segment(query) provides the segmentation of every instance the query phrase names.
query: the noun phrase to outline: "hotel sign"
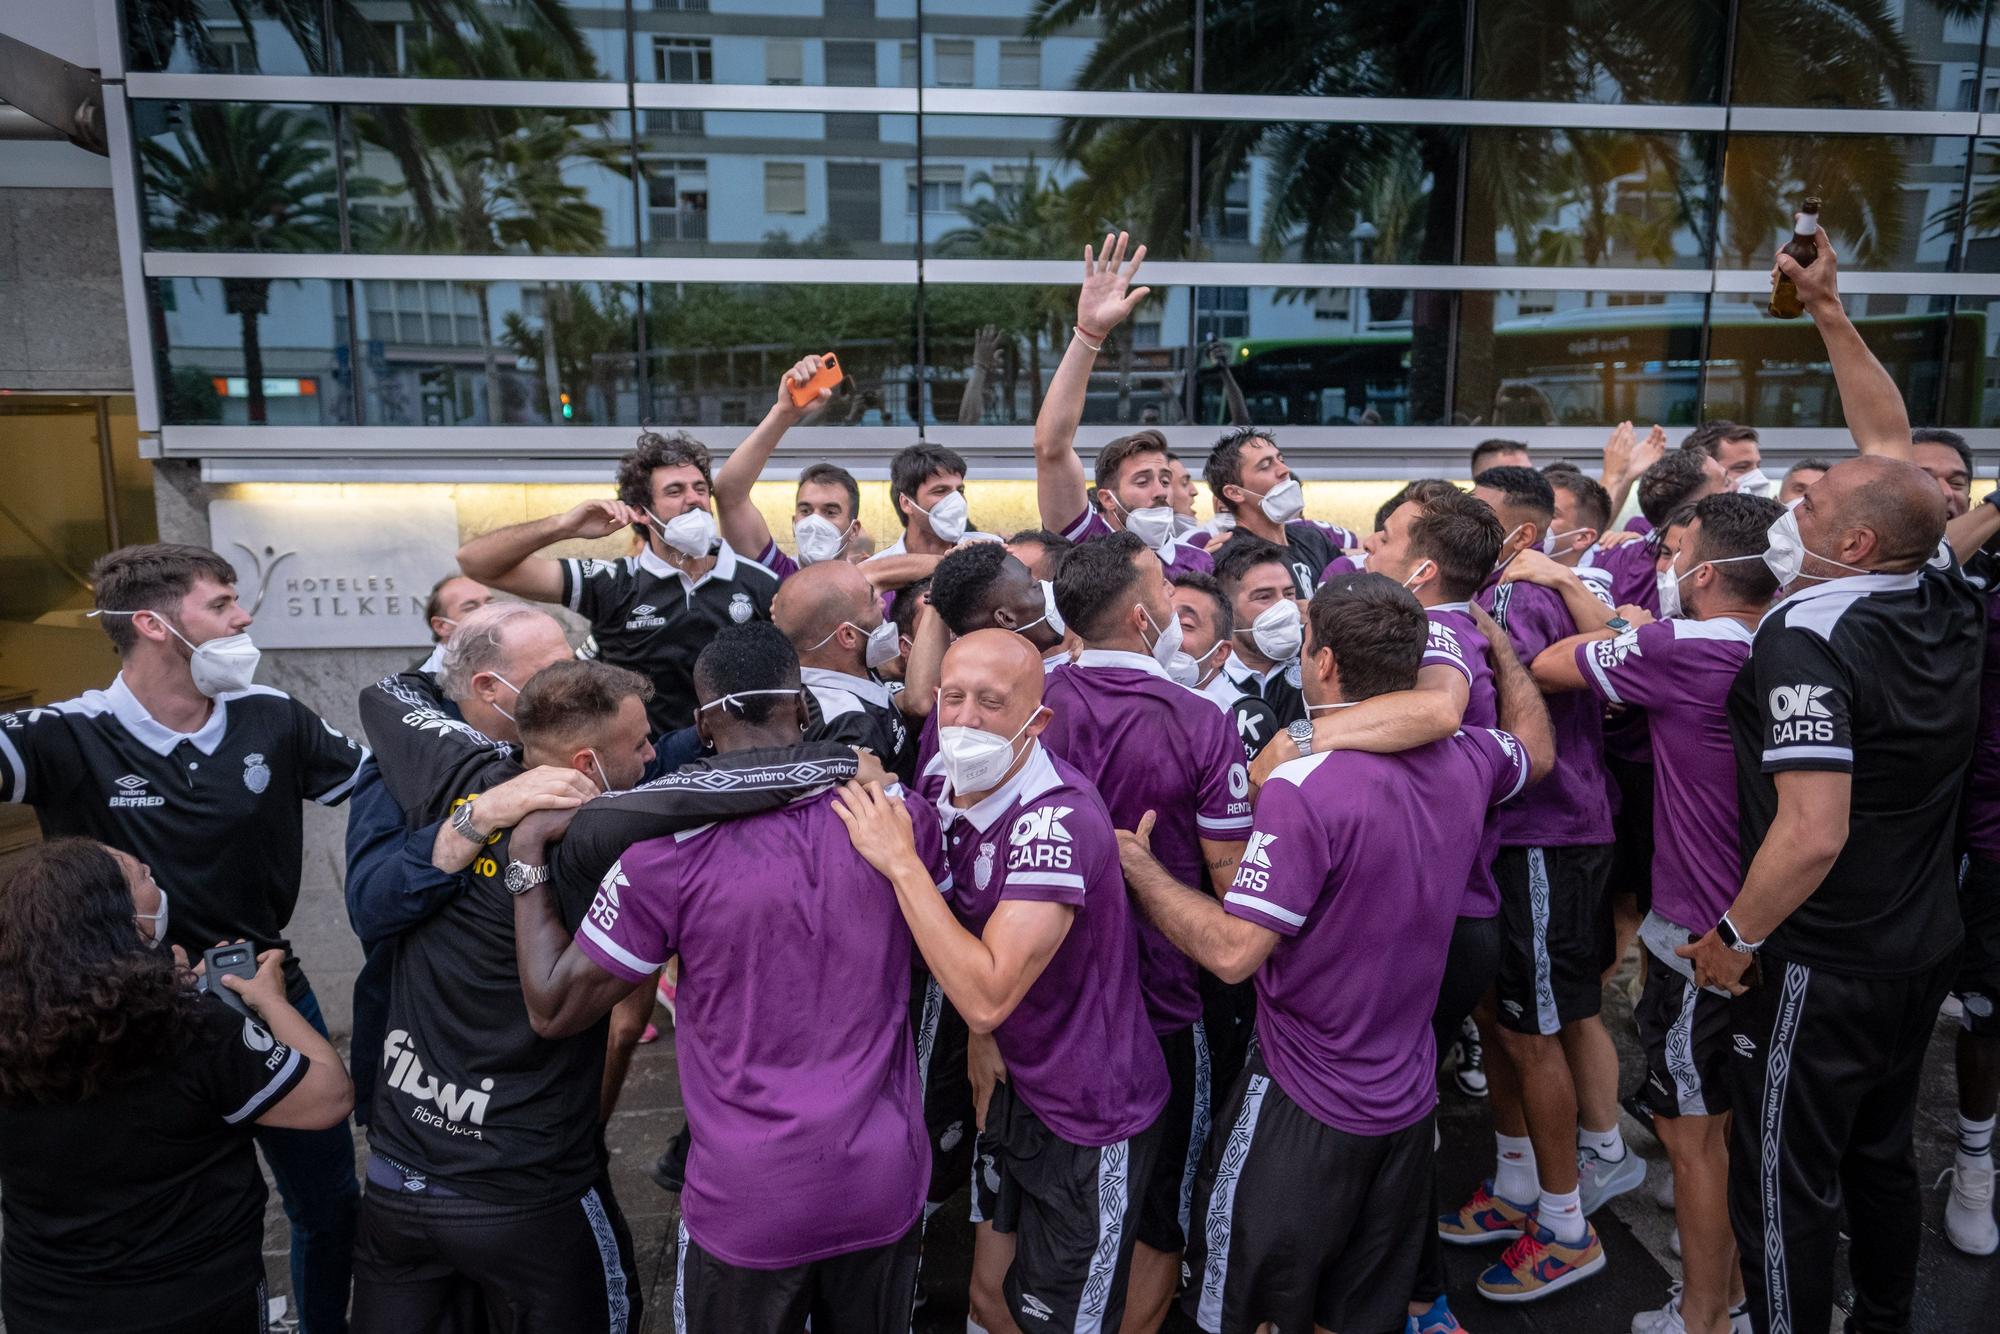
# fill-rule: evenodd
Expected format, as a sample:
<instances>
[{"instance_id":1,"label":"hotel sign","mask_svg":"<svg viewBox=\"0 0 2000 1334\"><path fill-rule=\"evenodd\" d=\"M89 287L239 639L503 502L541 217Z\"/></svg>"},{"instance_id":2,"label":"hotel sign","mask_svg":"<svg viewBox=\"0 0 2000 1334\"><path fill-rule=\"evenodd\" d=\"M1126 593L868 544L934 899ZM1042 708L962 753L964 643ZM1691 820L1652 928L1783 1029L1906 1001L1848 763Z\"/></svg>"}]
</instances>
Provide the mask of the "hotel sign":
<instances>
[{"instance_id":1,"label":"hotel sign","mask_svg":"<svg viewBox=\"0 0 2000 1334\"><path fill-rule=\"evenodd\" d=\"M435 581L454 567L458 538L456 507L449 498L370 500L364 512L343 502L330 487L325 502L215 500L210 506L211 545L237 569L239 599L256 619L250 634L263 649L343 647L423 647L431 642L423 607Z\"/></svg>"}]
</instances>

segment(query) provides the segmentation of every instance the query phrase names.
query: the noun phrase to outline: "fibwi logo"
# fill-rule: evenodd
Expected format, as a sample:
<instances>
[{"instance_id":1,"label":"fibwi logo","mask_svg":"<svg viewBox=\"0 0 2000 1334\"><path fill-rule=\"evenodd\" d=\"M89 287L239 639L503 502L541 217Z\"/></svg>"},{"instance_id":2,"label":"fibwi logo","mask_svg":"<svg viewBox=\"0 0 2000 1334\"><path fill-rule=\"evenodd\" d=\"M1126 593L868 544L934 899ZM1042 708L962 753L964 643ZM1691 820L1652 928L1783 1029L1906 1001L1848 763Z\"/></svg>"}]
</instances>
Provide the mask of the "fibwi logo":
<instances>
[{"instance_id":1,"label":"fibwi logo","mask_svg":"<svg viewBox=\"0 0 2000 1334\"><path fill-rule=\"evenodd\" d=\"M479 1090L463 1089L452 1083L441 1083L426 1072L406 1030L391 1031L385 1041L383 1067L390 1072L387 1079L389 1085L422 1103L436 1105L446 1122L469 1122L476 1126L482 1124L487 1112L494 1083L491 1077L481 1080ZM435 1120L435 1115L420 1105L412 1116L419 1121Z\"/></svg>"},{"instance_id":2,"label":"fibwi logo","mask_svg":"<svg viewBox=\"0 0 2000 1334\"><path fill-rule=\"evenodd\" d=\"M148 780L142 776L128 774L113 781L118 790L107 800L110 808L135 808L158 807L166 804L165 798L147 791Z\"/></svg>"},{"instance_id":3,"label":"fibwi logo","mask_svg":"<svg viewBox=\"0 0 2000 1334\"><path fill-rule=\"evenodd\" d=\"M633 608L625 626L627 630L660 628L666 624L665 617L659 614L653 605L643 603Z\"/></svg>"}]
</instances>

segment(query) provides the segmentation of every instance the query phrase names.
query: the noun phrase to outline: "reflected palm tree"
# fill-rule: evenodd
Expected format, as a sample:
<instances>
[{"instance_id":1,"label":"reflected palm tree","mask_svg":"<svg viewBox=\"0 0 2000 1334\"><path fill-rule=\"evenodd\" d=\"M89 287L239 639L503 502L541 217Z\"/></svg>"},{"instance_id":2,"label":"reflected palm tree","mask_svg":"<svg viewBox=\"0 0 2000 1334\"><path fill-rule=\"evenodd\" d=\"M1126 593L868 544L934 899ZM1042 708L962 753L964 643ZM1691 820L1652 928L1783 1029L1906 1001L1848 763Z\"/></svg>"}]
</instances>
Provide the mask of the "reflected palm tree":
<instances>
[{"instance_id":1,"label":"reflected palm tree","mask_svg":"<svg viewBox=\"0 0 2000 1334\"><path fill-rule=\"evenodd\" d=\"M149 206L148 234L151 244L168 249L199 249L244 252L309 252L338 249L337 180L332 157L317 119L264 104L190 103L184 107L184 120L168 140L150 139L139 146ZM272 278L222 278L225 309L240 319L249 422L262 425L267 418L259 321L268 309Z\"/></svg>"},{"instance_id":2,"label":"reflected palm tree","mask_svg":"<svg viewBox=\"0 0 2000 1334\"><path fill-rule=\"evenodd\" d=\"M518 312L508 312L503 319L502 341L517 359L539 366L546 382L557 385L558 398L564 387L570 388L580 424L600 417L607 422L615 416L620 368L632 366L634 309L628 298L629 289L613 286L598 287L602 300L595 299L591 285L565 283L544 297L545 308L538 328Z\"/></svg>"}]
</instances>

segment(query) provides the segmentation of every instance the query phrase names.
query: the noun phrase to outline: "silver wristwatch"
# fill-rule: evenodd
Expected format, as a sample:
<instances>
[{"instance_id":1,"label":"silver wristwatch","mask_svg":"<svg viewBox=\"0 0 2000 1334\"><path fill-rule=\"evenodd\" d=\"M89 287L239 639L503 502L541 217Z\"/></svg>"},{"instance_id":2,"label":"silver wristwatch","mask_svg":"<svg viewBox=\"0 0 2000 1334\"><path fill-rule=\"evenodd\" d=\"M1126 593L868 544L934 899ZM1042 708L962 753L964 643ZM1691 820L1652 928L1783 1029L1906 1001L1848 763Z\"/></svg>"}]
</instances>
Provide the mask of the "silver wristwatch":
<instances>
[{"instance_id":1,"label":"silver wristwatch","mask_svg":"<svg viewBox=\"0 0 2000 1334\"><path fill-rule=\"evenodd\" d=\"M1287 734L1297 747L1301 756L1310 756L1313 752L1313 741L1314 731L1312 722L1308 719L1300 719L1289 724L1286 729Z\"/></svg>"},{"instance_id":2,"label":"silver wristwatch","mask_svg":"<svg viewBox=\"0 0 2000 1334\"><path fill-rule=\"evenodd\" d=\"M485 842L485 836L477 832L473 824L474 806L479 797L474 796L461 803L451 817L450 826L454 832L469 842L477 844Z\"/></svg>"},{"instance_id":3,"label":"silver wristwatch","mask_svg":"<svg viewBox=\"0 0 2000 1334\"><path fill-rule=\"evenodd\" d=\"M504 882L509 893L518 896L538 885L546 884L551 878L550 868L546 865L535 866L516 860L509 862L506 868Z\"/></svg>"}]
</instances>

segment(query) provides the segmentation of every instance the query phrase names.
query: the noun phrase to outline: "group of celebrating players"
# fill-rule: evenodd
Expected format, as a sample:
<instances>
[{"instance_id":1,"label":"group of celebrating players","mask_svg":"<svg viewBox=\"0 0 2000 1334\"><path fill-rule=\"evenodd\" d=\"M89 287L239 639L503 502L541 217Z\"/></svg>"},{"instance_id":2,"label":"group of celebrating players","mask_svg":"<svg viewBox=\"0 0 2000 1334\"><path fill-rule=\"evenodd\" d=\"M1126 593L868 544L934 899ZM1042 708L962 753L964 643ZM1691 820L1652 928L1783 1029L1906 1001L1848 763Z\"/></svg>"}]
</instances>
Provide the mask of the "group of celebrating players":
<instances>
[{"instance_id":1,"label":"group of celebrating players","mask_svg":"<svg viewBox=\"0 0 2000 1334\"><path fill-rule=\"evenodd\" d=\"M125 668L108 691L0 719L0 797L35 804L46 829L118 850L144 944L248 939L265 953L238 1064L231 1107L259 1130L294 1227L294 1286L310 1331L352 1324L362 1330L636 1328L642 1282L607 1174L602 1132L659 997L671 1001L687 1130L655 1170L681 1197L671 1316L676 1331L902 1334L935 1210L971 1180L971 1330L1158 1331L1174 1312L1207 1331L1453 1334L1442 1246L1492 1247L1476 1293L1526 1303L1586 1281L1608 1262L1590 1215L1647 1177L1621 1131L1618 1053L1602 1016L1606 986L1636 948L1633 1012L1645 1081L1626 1103L1666 1147L1683 1280L1635 1334L1826 1328L1840 1234L1850 1237L1855 1331L1908 1329L1921 1228L1911 1129L1925 1048L1949 992L1959 1015L1960 1142L1946 1226L1962 1251L1996 1251L1990 1140L2000 1076L2000 683L1981 678L2000 505L1972 502L1964 441L1910 427L1900 393L1842 311L1830 247L1809 269L1781 257L1824 337L1858 456L1764 476L1754 429L1712 421L1678 447L1620 426L1597 476L1498 440L1473 453L1471 485L1411 480L1361 533L1313 520L1271 431L1231 430L1202 465L1214 517L1197 517L1195 479L1155 431L1111 440L1088 475L1073 445L1095 357L1147 292L1123 234L1086 253L1075 328L1034 425L1040 528L1004 538L970 529L964 460L931 444L902 450L889 469L901 539L879 551L860 529L857 481L826 463L799 475L792 551L781 550L750 497L821 359L788 371L768 415L717 471L693 439L647 433L618 467L618 496L474 538L431 598L437 653L361 694L365 751L251 675L257 662L227 563L198 547L128 548L99 562L95 600ZM356 986L351 1064L370 1149L359 1192L343 1126L269 1119L327 1059L316 1003L282 936L299 887L299 798L350 802L346 900L368 961ZM23 1176L55 1113L8 1082L2 1040L8 1321L63 1310L54 1275L74 1258ZM1491 1107L1495 1169L1467 1201L1440 1200L1434 1174L1441 1078ZM550 559L545 546L631 531L622 559ZM589 624L581 650L539 601Z\"/></svg>"}]
</instances>

